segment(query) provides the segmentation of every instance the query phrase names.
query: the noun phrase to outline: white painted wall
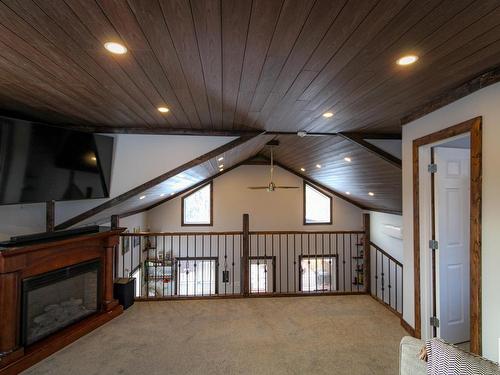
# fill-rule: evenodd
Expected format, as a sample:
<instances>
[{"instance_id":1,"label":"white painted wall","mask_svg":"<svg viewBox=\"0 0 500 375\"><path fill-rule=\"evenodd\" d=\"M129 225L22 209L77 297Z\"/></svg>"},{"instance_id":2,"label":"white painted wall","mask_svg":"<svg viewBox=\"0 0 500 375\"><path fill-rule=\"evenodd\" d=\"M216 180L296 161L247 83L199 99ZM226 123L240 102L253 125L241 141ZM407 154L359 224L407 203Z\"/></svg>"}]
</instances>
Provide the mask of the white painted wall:
<instances>
[{"instance_id":1,"label":"white painted wall","mask_svg":"<svg viewBox=\"0 0 500 375\"><path fill-rule=\"evenodd\" d=\"M280 168L275 168L275 181L277 185L296 186L300 189L279 190L272 193L261 190L249 190L248 186L256 186L267 185L269 176L269 167L260 165L256 166L246 165L235 169L214 180L214 225L210 227L197 227L196 231L238 231L242 229L242 215L247 212L250 216L250 230L302 230L309 231L332 230L362 230L362 210L338 197L333 197L333 225L303 225L303 180ZM151 231L193 231L193 227L181 227L181 197L178 197L148 212L148 221Z\"/></svg>"},{"instance_id":2,"label":"white painted wall","mask_svg":"<svg viewBox=\"0 0 500 375\"><path fill-rule=\"evenodd\" d=\"M500 169L498 165L500 161L500 82L465 97L403 127L403 223L405 230L403 256L405 268L404 291L404 319L414 326L413 269L413 226L412 141L417 138L454 125L477 116L483 116L483 166L482 241L482 317L483 355L493 360L498 361L500 329L500 294L497 289L500 284L500 253L498 244L500 243L500 197L498 188L500 184Z\"/></svg>"},{"instance_id":3,"label":"white painted wall","mask_svg":"<svg viewBox=\"0 0 500 375\"><path fill-rule=\"evenodd\" d=\"M402 263L403 261L403 240L390 236L387 231L386 225L402 228L403 222L403 217L400 215L396 215L371 211L370 214L370 240L389 254Z\"/></svg>"},{"instance_id":4,"label":"white painted wall","mask_svg":"<svg viewBox=\"0 0 500 375\"><path fill-rule=\"evenodd\" d=\"M212 150L234 139L233 137L170 136L166 135L115 135L115 143L111 181L111 198L123 193L130 189ZM0 206L0 240L8 239L12 236L45 231L45 203L42 204L33 204ZM56 223L62 222L103 202L108 199L98 199L94 200L56 202Z\"/></svg>"}]
</instances>

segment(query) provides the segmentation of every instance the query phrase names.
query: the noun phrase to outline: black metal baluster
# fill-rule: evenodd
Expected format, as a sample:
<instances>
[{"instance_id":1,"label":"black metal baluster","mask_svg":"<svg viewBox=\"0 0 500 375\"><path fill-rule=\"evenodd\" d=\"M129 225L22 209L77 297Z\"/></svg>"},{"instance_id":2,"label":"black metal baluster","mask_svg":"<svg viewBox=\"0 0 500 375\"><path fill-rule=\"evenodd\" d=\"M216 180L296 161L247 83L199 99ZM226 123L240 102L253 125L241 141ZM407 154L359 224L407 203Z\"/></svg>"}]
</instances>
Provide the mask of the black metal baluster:
<instances>
[{"instance_id":1,"label":"black metal baluster","mask_svg":"<svg viewBox=\"0 0 500 375\"><path fill-rule=\"evenodd\" d=\"M308 291L311 292L311 276L310 261L311 257L310 246L310 233L308 233L307 238L308 257L308 268L309 276L308 281L309 283L308 287Z\"/></svg>"},{"instance_id":2,"label":"black metal baluster","mask_svg":"<svg viewBox=\"0 0 500 375\"><path fill-rule=\"evenodd\" d=\"M378 251L379 250L375 249L375 294L378 299L379 297L378 280L379 276L378 275Z\"/></svg>"},{"instance_id":3,"label":"black metal baluster","mask_svg":"<svg viewBox=\"0 0 500 375\"><path fill-rule=\"evenodd\" d=\"M282 291L282 236L280 232L279 237L279 257L276 258L279 259L279 288L280 294Z\"/></svg>"},{"instance_id":4,"label":"black metal baluster","mask_svg":"<svg viewBox=\"0 0 500 375\"><path fill-rule=\"evenodd\" d=\"M235 278L234 276L235 272L234 268L235 264L234 259L234 247L235 243L234 238L234 234L232 234L232 292L233 296L235 294L234 291L235 286L234 284Z\"/></svg>"},{"instance_id":5,"label":"black metal baluster","mask_svg":"<svg viewBox=\"0 0 500 375\"><path fill-rule=\"evenodd\" d=\"M268 234L264 234L264 266L267 267L267 242ZM264 293L267 293L268 289L268 282L267 277L267 273L266 271L265 273L265 282L264 289ZM265 268L265 271L268 269L266 268Z\"/></svg>"},{"instance_id":6,"label":"black metal baluster","mask_svg":"<svg viewBox=\"0 0 500 375\"><path fill-rule=\"evenodd\" d=\"M382 297L382 301L384 301L385 303L384 292L385 288L384 271L384 256L385 255L381 254L381 270L382 268L381 277L381 283Z\"/></svg>"},{"instance_id":7,"label":"black metal baluster","mask_svg":"<svg viewBox=\"0 0 500 375\"><path fill-rule=\"evenodd\" d=\"M342 242L343 250L342 248L343 254L343 290L346 291L346 277L345 266L346 262L345 257L345 234L342 234Z\"/></svg>"},{"instance_id":8,"label":"black metal baluster","mask_svg":"<svg viewBox=\"0 0 500 375\"><path fill-rule=\"evenodd\" d=\"M397 274L398 268L398 266L395 262L395 301L396 311L399 311L398 306L398 272Z\"/></svg>"},{"instance_id":9,"label":"black metal baluster","mask_svg":"<svg viewBox=\"0 0 500 375\"><path fill-rule=\"evenodd\" d=\"M211 287L212 283L212 268L210 263L210 276L209 291L209 295L212 296L212 291ZM212 234L210 234L209 237L209 242L210 240L209 246L209 250L210 258L211 258L213 254L212 253Z\"/></svg>"},{"instance_id":10,"label":"black metal baluster","mask_svg":"<svg viewBox=\"0 0 500 375\"><path fill-rule=\"evenodd\" d=\"M286 293L288 293L290 292L289 285L289 234L285 234L286 236L286 273L287 271L286 280Z\"/></svg>"},{"instance_id":11,"label":"black metal baluster","mask_svg":"<svg viewBox=\"0 0 500 375\"><path fill-rule=\"evenodd\" d=\"M391 303L391 287L392 289L391 280L391 261L389 257L388 260L388 286L389 292L388 290L389 296L389 305L392 306Z\"/></svg>"},{"instance_id":12,"label":"black metal baluster","mask_svg":"<svg viewBox=\"0 0 500 375\"><path fill-rule=\"evenodd\" d=\"M227 236L228 235L224 234L224 269L226 275L227 273ZM227 295L227 282L225 282L224 285L224 294Z\"/></svg>"},{"instance_id":13,"label":"black metal baluster","mask_svg":"<svg viewBox=\"0 0 500 375\"><path fill-rule=\"evenodd\" d=\"M296 269L296 235L294 232L293 237L293 248L294 252L293 261L294 281L293 279L294 287L294 292L297 292L297 288Z\"/></svg>"}]
</instances>

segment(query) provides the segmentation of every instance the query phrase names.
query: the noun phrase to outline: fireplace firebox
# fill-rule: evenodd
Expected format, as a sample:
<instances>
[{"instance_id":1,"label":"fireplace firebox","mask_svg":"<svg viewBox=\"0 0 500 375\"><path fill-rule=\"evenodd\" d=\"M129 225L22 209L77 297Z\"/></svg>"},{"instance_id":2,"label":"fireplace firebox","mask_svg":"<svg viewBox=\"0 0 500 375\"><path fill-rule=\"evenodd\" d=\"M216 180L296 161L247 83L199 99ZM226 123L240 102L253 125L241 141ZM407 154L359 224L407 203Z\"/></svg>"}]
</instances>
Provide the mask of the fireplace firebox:
<instances>
[{"instance_id":1,"label":"fireplace firebox","mask_svg":"<svg viewBox=\"0 0 500 375\"><path fill-rule=\"evenodd\" d=\"M67 267L33 277L24 279L22 285L21 341L23 345L29 345L82 319L99 311L100 291L100 269L101 265L99 259Z\"/></svg>"}]
</instances>

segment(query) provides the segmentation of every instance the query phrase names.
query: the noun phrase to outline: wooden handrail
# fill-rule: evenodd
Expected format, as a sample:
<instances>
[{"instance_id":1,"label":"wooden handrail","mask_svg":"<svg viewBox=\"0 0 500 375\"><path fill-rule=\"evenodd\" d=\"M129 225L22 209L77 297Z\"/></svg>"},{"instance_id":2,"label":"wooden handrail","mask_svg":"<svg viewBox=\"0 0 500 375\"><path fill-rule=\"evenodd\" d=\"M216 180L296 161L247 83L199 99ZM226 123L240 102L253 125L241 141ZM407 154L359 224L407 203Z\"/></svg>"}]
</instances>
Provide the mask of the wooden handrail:
<instances>
[{"instance_id":1,"label":"wooden handrail","mask_svg":"<svg viewBox=\"0 0 500 375\"><path fill-rule=\"evenodd\" d=\"M228 231L224 232L134 232L136 233L131 232L121 233L121 236L183 236L206 235L243 235L243 231ZM363 231L250 231L248 235L268 235L275 234L273 235L301 234L363 234Z\"/></svg>"},{"instance_id":2,"label":"wooden handrail","mask_svg":"<svg viewBox=\"0 0 500 375\"><path fill-rule=\"evenodd\" d=\"M204 236L211 235L243 235L243 232L239 231L228 231L226 232L137 232L133 232L121 233L121 236L131 237L134 236L140 236L144 237L151 236L196 236L206 235Z\"/></svg>"},{"instance_id":3,"label":"wooden handrail","mask_svg":"<svg viewBox=\"0 0 500 375\"><path fill-rule=\"evenodd\" d=\"M361 231L250 231L249 233L250 235L254 235L258 234L259 235L274 234L276 235L281 234L285 235L286 234L362 234L365 232Z\"/></svg>"},{"instance_id":4,"label":"wooden handrail","mask_svg":"<svg viewBox=\"0 0 500 375\"><path fill-rule=\"evenodd\" d=\"M398 265L402 267L403 267L403 264L396 259L378 246L372 242L370 240L370 245L374 247L374 248L380 252L385 256L391 260Z\"/></svg>"}]
</instances>

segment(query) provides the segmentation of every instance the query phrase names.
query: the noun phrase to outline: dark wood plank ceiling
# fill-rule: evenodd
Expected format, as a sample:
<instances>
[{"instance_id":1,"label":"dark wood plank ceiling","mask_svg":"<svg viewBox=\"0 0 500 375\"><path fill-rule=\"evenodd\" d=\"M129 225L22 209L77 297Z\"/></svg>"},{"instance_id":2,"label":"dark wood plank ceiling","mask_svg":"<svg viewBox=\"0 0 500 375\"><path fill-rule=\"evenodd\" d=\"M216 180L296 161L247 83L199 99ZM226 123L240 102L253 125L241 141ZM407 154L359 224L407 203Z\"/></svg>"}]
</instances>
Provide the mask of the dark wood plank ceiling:
<instances>
[{"instance_id":1,"label":"dark wood plank ceiling","mask_svg":"<svg viewBox=\"0 0 500 375\"><path fill-rule=\"evenodd\" d=\"M401 169L368 151L362 147L339 136L307 137L303 138L287 135L276 137L281 144L273 148L275 160L292 170L324 185L334 191L356 202L361 206L371 209L394 212L402 212L402 182ZM270 148L266 147L260 153L266 157L270 158ZM351 162L343 160L350 157ZM375 194L370 197L369 192ZM319 163L321 168L316 167Z\"/></svg>"},{"instance_id":2,"label":"dark wood plank ceiling","mask_svg":"<svg viewBox=\"0 0 500 375\"><path fill-rule=\"evenodd\" d=\"M353 131L364 129L398 132L400 119L433 97L500 63L500 3L495 0L217 0L0 0L0 109L56 124L86 126L90 129L169 129L236 130L249 128L263 130ZM130 51L124 55L110 55L102 46L110 40L123 42ZM397 57L410 52L419 55L420 59L415 65L403 68L394 64ZM166 115L160 114L155 108L166 104L172 111ZM336 114L327 120L320 115L327 110Z\"/></svg>"}]
</instances>

